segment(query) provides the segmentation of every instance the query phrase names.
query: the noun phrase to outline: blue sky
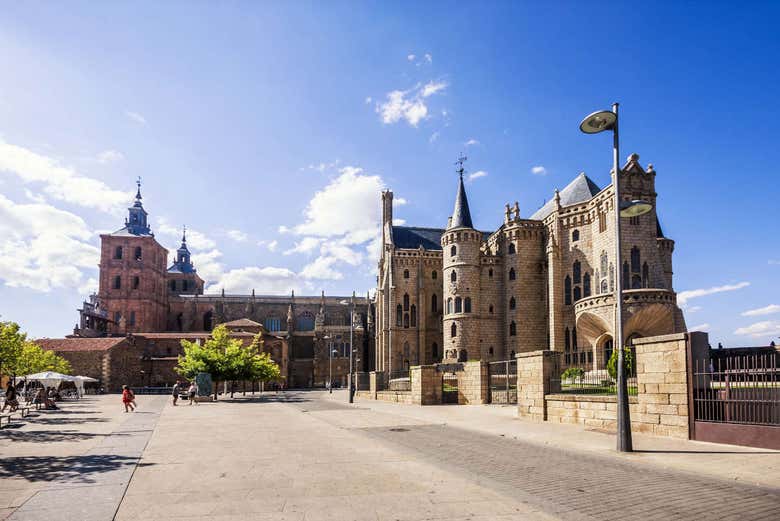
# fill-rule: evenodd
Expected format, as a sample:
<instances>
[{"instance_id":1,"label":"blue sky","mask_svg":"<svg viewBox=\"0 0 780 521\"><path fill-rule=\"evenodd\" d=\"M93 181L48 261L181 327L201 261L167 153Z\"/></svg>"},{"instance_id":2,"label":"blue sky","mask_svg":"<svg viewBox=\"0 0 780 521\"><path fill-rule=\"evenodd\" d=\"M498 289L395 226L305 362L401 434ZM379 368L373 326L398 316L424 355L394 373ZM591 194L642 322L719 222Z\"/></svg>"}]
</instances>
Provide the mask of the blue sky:
<instances>
[{"instance_id":1,"label":"blue sky","mask_svg":"<svg viewBox=\"0 0 780 521\"><path fill-rule=\"evenodd\" d=\"M727 346L765 344L780 334L780 248L775 223L780 196L775 165L779 133L777 5L579 3L429 2L61 3L6 4L0 26L0 317L18 321L35 336L66 335L76 321L78 304L95 286L98 234L120 228L138 175L143 177L144 201L159 241L175 251L181 224L188 225L196 266L214 290L267 293L343 293L373 289L380 188L395 190L395 217L413 225L444 226L457 187L453 161L464 151L472 178L467 187L476 227L493 230L501 223L504 202L517 200L525 217L582 170L602 186L607 183L612 154L608 136L587 137L576 129L583 115L621 101L622 158L633 152L656 167L659 212L665 233L675 240L675 289L683 294L689 326L701 326Z\"/></svg>"}]
</instances>

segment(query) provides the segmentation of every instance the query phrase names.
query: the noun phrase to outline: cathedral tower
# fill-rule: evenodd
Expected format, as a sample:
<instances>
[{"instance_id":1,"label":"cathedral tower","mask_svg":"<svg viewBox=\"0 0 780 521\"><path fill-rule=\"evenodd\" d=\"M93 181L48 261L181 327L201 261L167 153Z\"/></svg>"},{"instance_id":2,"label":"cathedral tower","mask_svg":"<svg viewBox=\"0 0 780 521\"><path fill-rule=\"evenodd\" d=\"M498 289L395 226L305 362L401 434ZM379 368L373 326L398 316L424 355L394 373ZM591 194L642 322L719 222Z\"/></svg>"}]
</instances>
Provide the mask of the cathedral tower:
<instances>
[{"instance_id":1,"label":"cathedral tower","mask_svg":"<svg viewBox=\"0 0 780 521\"><path fill-rule=\"evenodd\" d=\"M182 294L195 295L203 294L204 282L197 273L195 268L191 260L191 256L186 243L186 227L183 231L181 246L177 251L176 257L172 265L167 269L167 276L168 292L173 295L180 295Z\"/></svg>"},{"instance_id":2,"label":"cathedral tower","mask_svg":"<svg viewBox=\"0 0 780 521\"><path fill-rule=\"evenodd\" d=\"M480 247L482 243L482 234L474 229L463 181L463 161L467 158L461 157L458 161L458 188L453 213L441 238L443 261L443 300L444 306L443 329L443 362L463 361L482 358L479 342L480 276Z\"/></svg>"}]
</instances>

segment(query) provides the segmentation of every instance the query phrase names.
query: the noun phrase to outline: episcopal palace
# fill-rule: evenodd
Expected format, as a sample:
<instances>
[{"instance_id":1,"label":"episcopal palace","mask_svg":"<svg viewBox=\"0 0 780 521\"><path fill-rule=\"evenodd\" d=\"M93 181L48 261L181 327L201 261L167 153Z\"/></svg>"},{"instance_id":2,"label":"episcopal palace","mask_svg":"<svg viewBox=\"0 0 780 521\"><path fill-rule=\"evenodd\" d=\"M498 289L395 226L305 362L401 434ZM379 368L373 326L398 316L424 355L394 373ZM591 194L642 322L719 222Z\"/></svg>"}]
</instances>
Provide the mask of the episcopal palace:
<instances>
[{"instance_id":1,"label":"episcopal palace","mask_svg":"<svg viewBox=\"0 0 780 521\"><path fill-rule=\"evenodd\" d=\"M286 385L293 387L323 387L332 375L336 383L345 383L350 345L354 349L357 371L381 371L387 378L414 365L475 360L494 361L510 359L517 353L547 349L563 352L563 362L602 370L613 349L615 269L622 269L625 334L629 344L636 338L686 331L673 287L672 254L675 242L664 235L656 214L655 169L641 167L638 154L631 154L621 171L622 200L643 199L653 204L652 212L628 219L622 228L623 262L615 266L613 184L601 188L582 173L538 210L524 219L517 203L503 207L503 223L496 231L479 231L472 222L461 166L453 212L443 228L393 226L393 192L382 192L382 244L375 295L362 297L314 296L274 296L257 294L204 294L204 283L192 261L185 234L169 267L168 250L155 239L142 200L140 185L122 229L101 236L99 291L83 304L74 334L64 339L45 339L45 347L59 352L85 373L101 378L109 389L128 381L134 385L164 385L178 377L174 371L182 339L205 340L215 325L223 324L245 343L261 331L266 349L281 366Z\"/></svg>"}]
</instances>

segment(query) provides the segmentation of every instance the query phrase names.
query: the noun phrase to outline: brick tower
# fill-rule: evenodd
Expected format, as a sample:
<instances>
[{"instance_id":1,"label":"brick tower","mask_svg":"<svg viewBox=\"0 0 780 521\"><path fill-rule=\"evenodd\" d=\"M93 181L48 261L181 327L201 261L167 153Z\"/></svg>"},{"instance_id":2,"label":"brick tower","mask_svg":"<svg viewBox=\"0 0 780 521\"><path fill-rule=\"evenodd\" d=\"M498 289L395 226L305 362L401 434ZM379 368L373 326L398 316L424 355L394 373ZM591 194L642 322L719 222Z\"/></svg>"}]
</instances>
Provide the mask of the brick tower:
<instances>
[{"instance_id":1,"label":"brick tower","mask_svg":"<svg viewBox=\"0 0 780 521\"><path fill-rule=\"evenodd\" d=\"M444 335L443 354L443 362L465 361L471 358L481 359L479 341L480 255L480 247L482 243L482 234L473 228L468 202L463 181L463 162L466 158L459 158L459 182L453 214L441 238L443 254L443 299L444 305L443 330Z\"/></svg>"},{"instance_id":2,"label":"brick tower","mask_svg":"<svg viewBox=\"0 0 780 521\"><path fill-rule=\"evenodd\" d=\"M165 281L167 250L157 242L148 224L148 215L142 205L139 180L134 204L128 209L129 214L124 227L113 233L101 235L101 258L99 266L100 275L98 296L101 307L108 312L109 322L108 332L112 334L163 331L166 325L167 297Z\"/></svg>"}]
</instances>

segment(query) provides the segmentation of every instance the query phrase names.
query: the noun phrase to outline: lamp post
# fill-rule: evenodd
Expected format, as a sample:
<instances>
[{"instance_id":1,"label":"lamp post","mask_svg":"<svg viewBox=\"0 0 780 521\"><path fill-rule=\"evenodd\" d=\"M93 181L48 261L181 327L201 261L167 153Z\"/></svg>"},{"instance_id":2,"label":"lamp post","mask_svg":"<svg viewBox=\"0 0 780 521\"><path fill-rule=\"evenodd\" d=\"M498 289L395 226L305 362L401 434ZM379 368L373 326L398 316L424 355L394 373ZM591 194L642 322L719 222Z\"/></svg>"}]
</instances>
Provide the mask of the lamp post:
<instances>
[{"instance_id":1,"label":"lamp post","mask_svg":"<svg viewBox=\"0 0 780 521\"><path fill-rule=\"evenodd\" d=\"M634 217L647 213L652 209L652 204L646 201L638 200L623 203L620 198L618 109L618 103L614 103L611 111L597 111L585 117L580 125L580 130L587 134L593 134L612 129L613 135L614 205L615 211L615 284L614 294L615 304L615 334L614 343L618 350L617 379L617 451L622 452L633 452L627 384L625 372L625 360L622 313L623 304L622 297L621 226L621 217Z\"/></svg>"},{"instance_id":2,"label":"lamp post","mask_svg":"<svg viewBox=\"0 0 780 521\"><path fill-rule=\"evenodd\" d=\"M353 363L353 358L354 322L355 300L355 294L354 290L352 296L349 301L345 300L340 301L340 304L350 306L350 318L349 316L350 328L349 355L348 384L348 399L349 403L354 403Z\"/></svg>"}]
</instances>

